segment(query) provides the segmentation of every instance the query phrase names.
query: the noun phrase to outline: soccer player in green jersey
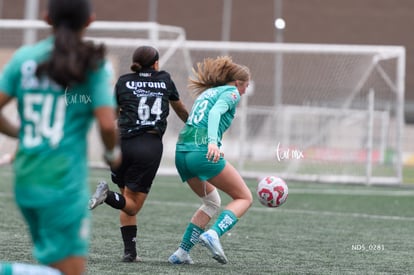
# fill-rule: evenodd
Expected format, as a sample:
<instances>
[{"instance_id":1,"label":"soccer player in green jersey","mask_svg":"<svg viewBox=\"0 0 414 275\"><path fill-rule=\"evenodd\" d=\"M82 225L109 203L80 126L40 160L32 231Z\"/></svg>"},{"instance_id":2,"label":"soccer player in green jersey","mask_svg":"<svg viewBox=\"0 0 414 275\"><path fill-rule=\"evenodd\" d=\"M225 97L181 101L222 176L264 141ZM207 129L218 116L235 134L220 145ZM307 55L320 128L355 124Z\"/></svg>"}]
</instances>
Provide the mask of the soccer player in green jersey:
<instances>
[{"instance_id":1,"label":"soccer player in green jersey","mask_svg":"<svg viewBox=\"0 0 414 275\"><path fill-rule=\"evenodd\" d=\"M89 0L49 0L45 19L52 27L52 36L35 44L24 46L17 50L4 69L0 78L0 113L4 106L14 98L17 102L20 126L15 126L4 114L0 116L0 132L19 139L18 148L13 165L15 174L14 189L16 202L29 228L33 244L33 255L40 264L45 265L43 272L41 266L18 264L0 264L0 273L5 274L39 274L50 274L50 268L67 275L77 275L84 274L86 270L86 259L89 247L90 215L88 208L89 192L87 162L87 134L95 117L105 149L104 157L109 165L115 166L120 163L120 154L117 145L117 134L115 120L114 101L110 85L111 75L108 64L105 59L105 46L83 41L84 29L91 23L94 17Z\"/></svg>"},{"instance_id":2,"label":"soccer player in green jersey","mask_svg":"<svg viewBox=\"0 0 414 275\"><path fill-rule=\"evenodd\" d=\"M194 214L184 233L180 247L167 259L172 264L192 264L193 262L189 254L192 247L199 242L210 250L214 259L223 264L228 262L221 245L219 238L233 227L241 216L248 210L252 203L252 194L243 179L234 167L224 159L220 150L222 135L230 126L235 115L236 108L241 96L245 93L250 81L250 73L247 67L234 63L230 57L219 57L215 59L207 58L203 63L199 63L194 78L190 79L189 86L197 96L185 126L181 131L176 146L176 166L182 181L186 181L195 194L201 198L203 204ZM207 224L220 209L221 201L217 188L228 194L233 199L219 215L215 222L209 230L205 231Z\"/></svg>"}]
</instances>

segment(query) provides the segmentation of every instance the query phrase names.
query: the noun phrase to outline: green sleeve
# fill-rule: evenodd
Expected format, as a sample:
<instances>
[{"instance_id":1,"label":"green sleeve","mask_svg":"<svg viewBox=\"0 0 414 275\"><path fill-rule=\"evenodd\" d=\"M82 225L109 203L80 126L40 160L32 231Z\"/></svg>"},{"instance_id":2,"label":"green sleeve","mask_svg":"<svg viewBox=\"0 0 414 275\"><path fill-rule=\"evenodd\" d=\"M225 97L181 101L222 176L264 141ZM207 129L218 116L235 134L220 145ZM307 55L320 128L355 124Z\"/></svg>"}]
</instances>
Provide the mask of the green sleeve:
<instances>
[{"instance_id":1,"label":"green sleeve","mask_svg":"<svg viewBox=\"0 0 414 275\"><path fill-rule=\"evenodd\" d=\"M218 144L218 131L221 115L225 113L229 109L229 105L228 104L225 100L219 99L212 108L209 113L208 120L208 143L211 143Z\"/></svg>"},{"instance_id":2,"label":"green sleeve","mask_svg":"<svg viewBox=\"0 0 414 275\"><path fill-rule=\"evenodd\" d=\"M92 73L90 82L92 98L93 109L96 109L100 107L106 106L115 107L115 102L113 92L111 86L112 75L112 71L110 63L106 62L97 70Z\"/></svg>"},{"instance_id":3,"label":"green sleeve","mask_svg":"<svg viewBox=\"0 0 414 275\"><path fill-rule=\"evenodd\" d=\"M3 92L9 96L14 97L16 92L16 85L20 82L18 81L19 77L19 66L17 66L16 62L16 58L14 55L10 62L6 65L3 71L0 75L0 91Z\"/></svg>"}]
</instances>

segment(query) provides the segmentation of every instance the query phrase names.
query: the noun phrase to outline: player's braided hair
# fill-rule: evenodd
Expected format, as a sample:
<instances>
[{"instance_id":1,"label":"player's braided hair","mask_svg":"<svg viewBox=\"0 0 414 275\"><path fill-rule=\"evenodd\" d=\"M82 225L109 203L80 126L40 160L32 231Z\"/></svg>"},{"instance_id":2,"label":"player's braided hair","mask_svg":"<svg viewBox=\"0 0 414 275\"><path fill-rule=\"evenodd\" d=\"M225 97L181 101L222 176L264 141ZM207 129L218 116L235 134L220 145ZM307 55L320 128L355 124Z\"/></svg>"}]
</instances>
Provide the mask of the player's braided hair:
<instances>
[{"instance_id":1,"label":"player's braided hair","mask_svg":"<svg viewBox=\"0 0 414 275\"><path fill-rule=\"evenodd\" d=\"M237 80L244 81L248 81L250 78L250 72L247 67L233 62L231 57L227 56L220 56L214 59L212 58L206 58L201 62L197 63L197 70L193 69L194 78L190 77L188 86L190 90L192 90L195 95L199 95L204 91L209 88L225 85L230 82Z\"/></svg>"},{"instance_id":2,"label":"player's braided hair","mask_svg":"<svg viewBox=\"0 0 414 275\"><path fill-rule=\"evenodd\" d=\"M71 86L85 81L88 71L95 69L103 60L106 50L103 45L96 45L91 42L82 41L82 31L87 26L92 10L91 4L89 0L49 0L48 5L48 15L50 23L52 24L55 38L54 45L50 58L43 63L39 65L36 72L38 76L46 74L57 83L63 86Z\"/></svg>"}]
</instances>

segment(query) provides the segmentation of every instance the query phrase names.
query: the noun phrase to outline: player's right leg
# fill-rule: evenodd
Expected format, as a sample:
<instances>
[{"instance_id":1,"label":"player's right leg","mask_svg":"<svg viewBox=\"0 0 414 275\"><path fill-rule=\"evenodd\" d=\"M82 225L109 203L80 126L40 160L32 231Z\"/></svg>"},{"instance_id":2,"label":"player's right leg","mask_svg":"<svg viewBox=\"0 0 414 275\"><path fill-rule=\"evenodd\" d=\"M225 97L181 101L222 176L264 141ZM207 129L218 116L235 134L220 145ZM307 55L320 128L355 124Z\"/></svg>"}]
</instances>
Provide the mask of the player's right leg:
<instances>
[{"instance_id":1,"label":"player's right leg","mask_svg":"<svg viewBox=\"0 0 414 275\"><path fill-rule=\"evenodd\" d=\"M84 274L86 267L86 260L88 255L90 236L90 213L86 208L88 200L86 191L81 191L78 195L68 196L66 200L60 201L60 203L38 208L34 207L29 208L20 205L20 209L28 225L33 241L33 254L35 259L41 264L50 266L61 271L64 274Z\"/></svg>"}]
</instances>

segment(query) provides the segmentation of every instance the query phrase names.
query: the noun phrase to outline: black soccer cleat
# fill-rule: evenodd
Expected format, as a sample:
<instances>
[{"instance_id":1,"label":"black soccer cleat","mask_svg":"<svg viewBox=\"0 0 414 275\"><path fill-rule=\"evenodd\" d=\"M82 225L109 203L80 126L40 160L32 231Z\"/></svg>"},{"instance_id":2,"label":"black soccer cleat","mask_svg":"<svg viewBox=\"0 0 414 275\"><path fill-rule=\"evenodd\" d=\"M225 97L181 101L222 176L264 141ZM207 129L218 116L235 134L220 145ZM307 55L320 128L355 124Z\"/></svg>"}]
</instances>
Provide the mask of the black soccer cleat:
<instances>
[{"instance_id":1,"label":"black soccer cleat","mask_svg":"<svg viewBox=\"0 0 414 275\"><path fill-rule=\"evenodd\" d=\"M122 262L140 262L141 260L141 258L135 255L135 256L131 254L125 254L122 259Z\"/></svg>"}]
</instances>

